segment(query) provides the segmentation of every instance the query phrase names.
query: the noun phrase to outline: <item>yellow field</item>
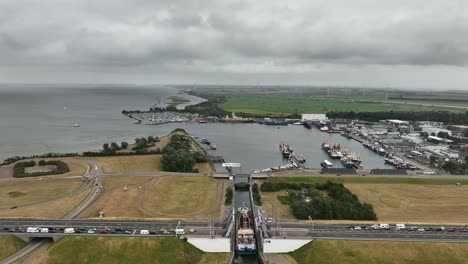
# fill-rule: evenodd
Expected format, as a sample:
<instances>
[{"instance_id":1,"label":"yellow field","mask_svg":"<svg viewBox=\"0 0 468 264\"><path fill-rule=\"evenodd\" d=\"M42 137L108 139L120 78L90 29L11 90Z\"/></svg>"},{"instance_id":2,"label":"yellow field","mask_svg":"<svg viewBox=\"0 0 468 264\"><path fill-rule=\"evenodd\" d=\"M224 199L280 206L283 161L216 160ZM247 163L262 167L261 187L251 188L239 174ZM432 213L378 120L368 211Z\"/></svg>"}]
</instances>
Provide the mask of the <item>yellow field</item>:
<instances>
[{"instance_id":1,"label":"yellow field","mask_svg":"<svg viewBox=\"0 0 468 264\"><path fill-rule=\"evenodd\" d=\"M393 264L397 263L408 264L416 264L467 263L468 255L468 244L464 243L430 243L374 241L350 241L328 240L315 240L290 254L298 263L331 264L337 263L358 264Z\"/></svg>"},{"instance_id":2,"label":"yellow field","mask_svg":"<svg viewBox=\"0 0 468 264\"><path fill-rule=\"evenodd\" d=\"M62 218L69 212L83 201L90 192L91 188L89 188L81 193L70 197L64 198L59 200L24 208L19 208L12 210L0 210L0 218Z\"/></svg>"},{"instance_id":3,"label":"yellow field","mask_svg":"<svg viewBox=\"0 0 468 264\"><path fill-rule=\"evenodd\" d=\"M40 180L37 178L30 178L26 179L16 179L1 181L0 184L0 207L7 207L24 205L37 202L46 201L66 194L80 187L83 183L83 181L79 179L54 179L48 178Z\"/></svg>"},{"instance_id":4,"label":"yellow field","mask_svg":"<svg viewBox=\"0 0 468 264\"><path fill-rule=\"evenodd\" d=\"M206 177L178 176L170 176L166 177L161 177L147 192L144 197L143 206L145 209L155 213L171 216L194 214L208 210L217 203L217 196L218 182L212 178Z\"/></svg>"},{"instance_id":5,"label":"yellow field","mask_svg":"<svg viewBox=\"0 0 468 264\"><path fill-rule=\"evenodd\" d=\"M383 221L420 222L462 223L468 219L468 201L467 196L468 190L468 186L442 185L426 185L404 184L346 184L346 187L359 197L361 201L369 203L373 205L378 218Z\"/></svg>"},{"instance_id":6,"label":"yellow field","mask_svg":"<svg viewBox=\"0 0 468 264\"><path fill-rule=\"evenodd\" d=\"M280 222L282 220L296 220L296 219L293 214L292 210L289 205L284 205L278 200L277 196L280 195L285 195L285 191L281 191L277 192L261 192L262 200L262 209L269 217L273 217L272 214L272 204L274 207L275 218L277 218L279 213Z\"/></svg>"},{"instance_id":7,"label":"yellow field","mask_svg":"<svg viewBox=\"0 0 468 264\"><path fill-rule=\"evenodd\" d=\"M0 261L13 254L18 251L26 245L26 242L24 242L12 236L0 236Z\"/></svg>"},{"instance_id":8,"label":"yellow field","mask_svg":"<svg viewBox=\"0 0 468 264\"><path fill-rule=\"evenodd\" d=\"M103 172L110 173L123 173L138 172L142 172L161 171L161 159L162 155L140 155L138 156L125 156L103 157L87 157L83 159L98 161L101 164Z\"/></svg>"}]
</instances>

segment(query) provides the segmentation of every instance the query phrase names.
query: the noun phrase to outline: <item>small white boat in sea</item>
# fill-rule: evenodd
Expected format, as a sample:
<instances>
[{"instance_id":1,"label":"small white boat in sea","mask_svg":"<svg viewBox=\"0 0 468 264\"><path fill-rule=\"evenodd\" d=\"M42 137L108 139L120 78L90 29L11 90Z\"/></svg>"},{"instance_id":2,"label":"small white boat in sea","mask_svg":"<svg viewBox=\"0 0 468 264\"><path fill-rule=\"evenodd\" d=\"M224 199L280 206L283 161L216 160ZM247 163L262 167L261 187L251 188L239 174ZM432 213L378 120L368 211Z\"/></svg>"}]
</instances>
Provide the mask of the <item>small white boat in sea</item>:
<instances>
[{"instance_id":1,"label":"small white boat in sea","mask_svg":"<svg viewBox=\"0 0 468 264\"><path fill-rule=\"evenodd\" d=\"M74 127L80 127L80 125L78 124L74 124Z\"/></svg>"}]
</instances>

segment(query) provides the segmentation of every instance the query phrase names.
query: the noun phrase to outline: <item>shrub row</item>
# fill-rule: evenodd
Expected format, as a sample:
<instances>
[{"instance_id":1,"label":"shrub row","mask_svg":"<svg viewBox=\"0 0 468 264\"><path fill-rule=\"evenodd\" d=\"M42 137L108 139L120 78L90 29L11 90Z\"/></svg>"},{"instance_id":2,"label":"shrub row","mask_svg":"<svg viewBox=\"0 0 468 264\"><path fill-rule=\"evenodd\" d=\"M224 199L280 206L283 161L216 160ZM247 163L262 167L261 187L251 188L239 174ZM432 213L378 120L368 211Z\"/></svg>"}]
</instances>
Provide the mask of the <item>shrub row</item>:
<instances>
[{"instance_id":1,"label":"shrub row","mask_svg":"<svg viewBox=\"0 0 468 264\"><path fill-rule=\"evenodd\" d=\"M45 166L50 165L55 166L55 169L49 172L44 172L26 173L25 170L28 167L32 167L36 166L36 162L34 161L18 162L20 163L15 164L14 169L14 177L32 177L50 175L63 174L69 172L69 168L67 164L64 162L58 160L54 160L50 161L40 160L38 164L40 166Z\"/></svg>"}]
</instances>

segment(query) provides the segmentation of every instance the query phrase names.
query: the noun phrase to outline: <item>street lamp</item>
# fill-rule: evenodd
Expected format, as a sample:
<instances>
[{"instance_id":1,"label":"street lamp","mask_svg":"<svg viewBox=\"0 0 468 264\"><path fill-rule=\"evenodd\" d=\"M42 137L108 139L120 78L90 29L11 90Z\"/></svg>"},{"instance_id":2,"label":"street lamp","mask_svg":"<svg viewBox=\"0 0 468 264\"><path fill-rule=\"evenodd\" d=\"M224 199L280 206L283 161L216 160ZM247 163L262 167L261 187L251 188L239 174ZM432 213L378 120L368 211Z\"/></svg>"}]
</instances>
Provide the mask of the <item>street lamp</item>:
<instances>
[{"instance_id":1,"label":"street lamp","mask_svg":"<svg viewBox=\"0 0 468 264\"><path fill-rule=\"evenodd\" d=\"M310 217L312 216L308 216L308 218L310 222L312 225L312 232L314 232L314 222L312 218Z\"/></svg>"}]
</instances>

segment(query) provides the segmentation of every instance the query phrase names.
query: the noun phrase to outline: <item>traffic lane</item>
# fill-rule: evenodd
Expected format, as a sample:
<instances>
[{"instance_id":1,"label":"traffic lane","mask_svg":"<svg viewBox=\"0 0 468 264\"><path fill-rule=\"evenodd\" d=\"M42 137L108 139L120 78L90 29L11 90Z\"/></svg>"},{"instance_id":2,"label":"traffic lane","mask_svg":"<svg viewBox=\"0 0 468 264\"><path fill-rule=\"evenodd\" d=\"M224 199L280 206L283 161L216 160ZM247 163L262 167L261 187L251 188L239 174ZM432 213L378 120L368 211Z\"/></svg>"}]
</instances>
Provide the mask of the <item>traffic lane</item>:
<instances>
[{"instance_id":1,"label":"traffic lane","mask_svg":"<svg viewBox=\"0 0 468 264\"><path fill-rule=\"evenodd\" d=\"M103 226L116 226L116 227L125 225L130 226L155 226L176 225L180 222L176 221L117 221L95 220L64 220L54 219L46 220L39 219L35 220L0 220L0 226L47 226L45 225L54 226L86 226L90 225ZM180 224L184 226L196 226L198 227L209 226L209 221L192 221L182 222L181 220ZM219 226L221 222L214 222L215 226Z\"/></svg>"},{"instance_id":2,"label":"traffic lane","mask_svg":"<svg viewBox=\"0 0 468 264\"><path fill-rule=\"evenodd\" d=\"M381 234L375 233L376 234L362 233L311 233L309 237L316 238L342 239L356 240L360 239L367 240L390 240L401 241L405 240L412 241L425 241L454 242L468 242L468 235L452 234L398 234L400 233L391 234L385 233Z\"/></svg>"}]
</instances>

